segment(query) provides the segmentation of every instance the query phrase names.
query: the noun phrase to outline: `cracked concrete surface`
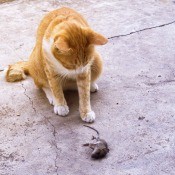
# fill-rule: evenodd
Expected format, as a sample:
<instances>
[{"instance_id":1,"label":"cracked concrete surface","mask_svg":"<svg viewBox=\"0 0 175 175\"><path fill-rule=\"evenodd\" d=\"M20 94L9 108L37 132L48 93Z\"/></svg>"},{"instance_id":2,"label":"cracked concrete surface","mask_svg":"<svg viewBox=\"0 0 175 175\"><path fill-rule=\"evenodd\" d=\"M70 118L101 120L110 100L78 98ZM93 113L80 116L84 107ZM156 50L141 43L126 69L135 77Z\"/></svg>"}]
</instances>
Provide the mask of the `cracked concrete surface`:
<instances>
[{"instance_id":1,"label":"cracked concrete surface","mask_svg":"<svg viewBox=\"0 0 175 175\"><path fill-rule=\"evenodd\" d=\"M106 175L175 175L175 77L175 4L173 0L148 0L142 1L136 0L130 1L126 0L118 1L99 1L95 0L85 1L70 0L62 1L52 0L48 1L34 0L16 0L16 1L0 3L0 22L1 26L0 31L0 71L8 65L20 60L27 60L34 45L36 29L43 15L49 11L62 6L68 6L75 9L84 15L92 27L97 31L105 35L110 39L108 44L98 48L104 60L104 73L98 82L100 90L91 96L92 106L98 117L93 125L108 142L111 149L109 155L105 159L98 161L94 161L90 159L91 150L81 147L82 144L89 141L94 132L84 127L78 112L78 96L77 92L66 92L66 97L70 110L69 116L65 117L56 116L53 112L53 108L49 104L43 92L36 88L30 76L24 81L16 83L8 83L4 81L2 72L0 72L0 166L0 175L96 175L94 174Z\"/></svg>"},{"instance_id":2,"label":"cracked concrete surface","mask_svg":"<svg viewBox=\"0 0 175 175\"><path fill-rule=\"evenodd\" d=\"M123 37L137 33L142 32L148 30L152 30L153 29L162 27L173 24L175 23L175 21L174 21L164 24L156 26L146 28L135 31L133 31L127 34L123 34L115 36L109 37L108 38L108 39L112 39L116 38Z\"/></svg>"}]
</instances>

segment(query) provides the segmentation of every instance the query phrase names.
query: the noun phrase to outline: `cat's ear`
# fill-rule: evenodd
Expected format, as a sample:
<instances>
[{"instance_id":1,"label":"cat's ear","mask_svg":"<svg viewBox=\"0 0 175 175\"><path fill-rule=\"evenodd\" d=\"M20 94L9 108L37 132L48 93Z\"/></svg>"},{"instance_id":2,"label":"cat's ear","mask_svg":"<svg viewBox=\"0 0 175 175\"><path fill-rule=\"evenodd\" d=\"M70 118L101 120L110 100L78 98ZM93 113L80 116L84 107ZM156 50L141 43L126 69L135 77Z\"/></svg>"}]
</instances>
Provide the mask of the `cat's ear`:
<instances>
[{"instance_id":1,"label":"cat's ear","mask_svg":"<svg viewBox=\"0 0 175 175\"><path fill-rule=\"evenodd\" d=\"M59 38L54 42L56 43L54 43L56 48L60 51L62 52L66 52L70 50L70 49L67 42L61 38Z\"/></svg>"},{"instance_id":2,"label":"cat's ear","mask_svg":"<svg viewBox=\"0 0 175 175\"><path fill-rule=\"evenodd\" d=\"M91 30L88 32L88 39L90 44L99 45L103 45L107 43L108 41L109 40L102 35Z\"/></svg>"}]
</instances>

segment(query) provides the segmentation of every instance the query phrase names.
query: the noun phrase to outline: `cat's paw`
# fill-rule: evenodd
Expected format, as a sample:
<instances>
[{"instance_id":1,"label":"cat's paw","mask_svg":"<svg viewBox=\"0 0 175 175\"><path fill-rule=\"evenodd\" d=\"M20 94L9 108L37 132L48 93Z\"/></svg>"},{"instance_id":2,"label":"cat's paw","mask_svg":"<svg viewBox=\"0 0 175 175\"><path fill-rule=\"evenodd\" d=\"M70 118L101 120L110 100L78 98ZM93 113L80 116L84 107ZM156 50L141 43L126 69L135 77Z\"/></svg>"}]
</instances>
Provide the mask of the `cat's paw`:
<instances>
[{"instance_id":1,"label":"cat's paw","mask_svg":"<svg viewBox=\"0 0 175 175\"><path fill-rule=\"evenodd\" d=\"M97 84L96 83L92 83L90 89L91 92L93 93L98 91L98 89L99 89Z\"/></svg>"},{"instance_id":2,"label":"cat's paw","mask_svg":"<svg viewBox=\"0 0 175 175\"><path fill-rule=\"evenodd\" d=\"M58 105L55 105L54 108L54 113L61 116L66 116L69 112L69 107L66 105L62 106Z\"/></svg>"},{"instance_id":3,"label":"cat's paw","mask_svg":"<svg viewBox=\"0 0 175 175\"><path fill-rule=\"evenodd\" d=\"M84 114L86 115L82 117L82 120L86 122L90 123L94 122L95 118L95 113L92 111L88 112L87 114Z\"/></svg>"}]
</instances>

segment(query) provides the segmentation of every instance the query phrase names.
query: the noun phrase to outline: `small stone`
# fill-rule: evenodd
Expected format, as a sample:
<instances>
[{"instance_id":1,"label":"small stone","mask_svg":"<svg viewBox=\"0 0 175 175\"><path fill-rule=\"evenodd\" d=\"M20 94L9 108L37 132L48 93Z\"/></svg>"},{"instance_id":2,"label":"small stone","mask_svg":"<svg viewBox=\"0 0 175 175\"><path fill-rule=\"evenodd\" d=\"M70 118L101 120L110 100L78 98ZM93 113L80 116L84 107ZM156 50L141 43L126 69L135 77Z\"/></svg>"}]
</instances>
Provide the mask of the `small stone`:
<instances>
[{"instance_id":1,"label":"small stone","mask_svg":"<svg viewBox=\"0 0 175 175\"><path fill-rule=\"evenodd\" d=\"M138 120L142 120L146 118L142 116L141 115L138 119Z\"/></svg>"},{"instance_id":2,"label":"small stone","mask_svg":"<svg viewBox=\"0 0 175 175\"><path fill-rule=\"evenodd\" d=\"M16 116L20 116L19 112L18 114L17 112Z\"/></svg>"},{"instance_id":3,"label":"small stone","mask_svg":"<svg viewBox=\"0 0 175 175\"><path fill-rule=\"evenodd\" d=\"M161 77L161 75L158 75L158 77Z\"/></svg>"}]
</instances>

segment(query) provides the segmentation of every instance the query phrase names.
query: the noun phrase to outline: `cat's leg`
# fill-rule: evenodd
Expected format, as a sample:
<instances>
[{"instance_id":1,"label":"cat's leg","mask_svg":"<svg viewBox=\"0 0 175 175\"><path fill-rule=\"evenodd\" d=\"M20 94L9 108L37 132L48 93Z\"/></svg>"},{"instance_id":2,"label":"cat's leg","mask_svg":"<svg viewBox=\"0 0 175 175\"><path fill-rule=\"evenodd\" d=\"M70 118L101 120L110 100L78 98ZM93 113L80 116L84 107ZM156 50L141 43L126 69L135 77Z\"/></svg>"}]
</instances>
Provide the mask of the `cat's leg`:
<instances>
[{"instance_id":1,"label":"cat's leg","mask_svg":"<svg viewBox=\"0 0 175 175\"><path fill-rule=\"evenodd\" d=\"M50 104L53 105L55 104L55 100L53 95L50 89L51 88L42 87L44 88L42 88L46 95L47 99L48 99Z\"/></svg>"},{"instance_id":2,"label":"cat's leg","mask_svg":"<svg viewBox=\"0 0 175 175\"><path fill-rule=\"evenodd\" d=\"M46 72L48 79L49 85L54 98L54 113L59 115L61 116L65 116L69 113L69 109L67 105L67 103L64 96L61 82L61 78L57 76L55 78L55 74L51 72L47 71Z\"/></svg>"},{"instance_id":3,"label":"cat's leg","mask_svg":"<svg viewBox=\"0 0 175 175\"><path fill-rule=\"evenodd\" d=\"M87 72L86 72L77 76L77 83L79 95L79 107L80 115L83 121L88 122L93 122L95 119L95 113L91 110L90 97L90 71L89 71Z\"/></svg>"},{"instance_id":4,"label":"cat's leg","mask_svg":"<svg viewBox=\"0 0 175 175\"><path fill-rule=\"evenodd\" d=\"M53 77L49 80L49 84L53 94L55 100L53 101L55 101L54 106L54 113L62 116L66 116L69 112L69 107L68 109L67 103L64 96L62 86L59 80L54 77Z\"/></svg>"},{"instance_id":5,"label":"cat's leg","mask_svg":"<svg viewBox=\"0 0 175 175\"><path fill-rule=\"evenodd\" d=\"M98 85L95 83L98 78L102 72L103 63L101 58L99 54L96 52L94 56L94 61L91 67L91 82L90 91L93 92L97 92L98 90Z\"/></svg>"}]
</instances>

